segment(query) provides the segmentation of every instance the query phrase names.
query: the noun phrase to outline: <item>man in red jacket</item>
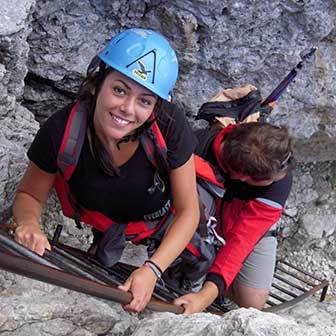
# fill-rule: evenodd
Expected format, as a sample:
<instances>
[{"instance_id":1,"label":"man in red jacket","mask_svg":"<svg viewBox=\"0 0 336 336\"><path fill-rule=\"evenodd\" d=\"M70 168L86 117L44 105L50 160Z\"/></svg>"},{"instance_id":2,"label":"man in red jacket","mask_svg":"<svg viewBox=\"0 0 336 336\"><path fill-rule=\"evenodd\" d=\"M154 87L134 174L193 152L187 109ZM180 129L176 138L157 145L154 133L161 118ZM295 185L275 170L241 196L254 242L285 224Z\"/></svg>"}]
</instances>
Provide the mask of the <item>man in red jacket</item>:
<instances>
[{"instance_id":1,"label":"man in red jacket","mask_svg":"<svg viewBox=\"0 0 336 336\"><path fill-rule=\"evenodd\" d=\"M276 224L281 215L292 185L292 177L293 157L290 138L286 128L274 126L267 123L252 122L242 123L241 111L248 105L249 113L243 117L253 119L260 109L261 97L258 97L258 104L251 108L251 101L244 96L245 101L233 100L239 104L222 105L227 96L238 98L236 90L225 90L220 96L220 104L208 106L212 115L212 125L207 129L196 132L199 142L197 153L214 165L225 178L226 193L222 199L218 201L217 214L217 233L224 238L225 242L219 249L215 260L207 275L203 288L197 293L188 294L176 299L174 303L185 306L185 313L193 313L202 311L215 300L223 301L224 297L229 298L242 307L254 307L261 310L267 300L273 276L276 257ZM220 116L214 116L214 112L218 115L218 107L224 110ZM254 88L248 86L247 91L255 95ZM229 111L229 118L225 115L227 106ZM230 112L237 112L237 117ZM239 94L246 91L246 87Z\"/></svg>"}]
</instances>

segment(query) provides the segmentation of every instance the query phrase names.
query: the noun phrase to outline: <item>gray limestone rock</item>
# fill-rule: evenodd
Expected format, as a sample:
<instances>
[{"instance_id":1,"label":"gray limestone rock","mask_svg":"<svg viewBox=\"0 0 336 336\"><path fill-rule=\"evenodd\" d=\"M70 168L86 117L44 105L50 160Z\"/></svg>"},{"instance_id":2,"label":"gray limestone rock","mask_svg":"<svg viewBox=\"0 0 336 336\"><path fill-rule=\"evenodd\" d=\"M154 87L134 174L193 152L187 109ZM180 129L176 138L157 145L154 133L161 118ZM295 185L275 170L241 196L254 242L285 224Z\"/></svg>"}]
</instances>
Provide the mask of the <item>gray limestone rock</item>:
<instances>
[{"instance_id":1,"label":"gray limestone rock","mask_svg":"<svg viewBox=\"0 0 336 336\"><path fill-rule=\"evenodd\" d=\"M1 168L0 175L0 222L8 218L9 209L13 201L14 196L17 183L22 176L27 164L26 151L38 129L38 124L34 119L32 114L28 110L17 104L15 112L11 117L7 117L1 120L0 139L0 164Z\"/></svg>"},{"instance_id":2,"label":"gray limestone rock","mask_svg":"<svg viewBox=\"0 0 336 336\"><path fill-rule=\"evenodd\" d=\"M305 214L302 219L302 224L303 228L307 231L308 235L312 238L319 239L330 236L335 232L336 226L336 216L334 215L321 215L309 214Z\"/></svg>"},{"instance_id":3,"label":"gray limestone rock","mask_svg":"<svg viewBox=\"0 0 336 336\"><path fill-rule=\"evenodd\" d=\"M39 126L35 119L42 122L51 114L73 100L90 60L115 33L124 28L137 26L157 29L170 39L177 51L180 64L180 74L174 97L190 118L219 89L249 83L256 85L265 97L300 59L300 51L316 44L320 47L310 65L306 65L279 101L269 120L277 125L286 124L295 138L295 155L300 163L295 173L293 190L282 218L279 255L319 277L331 280L330 295L336 294L336 232L335 228L336 160L334 146L336 142L336 103L334 87L336 72L333 60L336 55L335 0L281 0L260 2L249 0L228 1L202 0L172 1L146 0L142 2L131 0L106 1L102 0L20 0L16 1L0 0L0 221L8 220L16 186L27 164L26 152ZM277 315L242 309L230 313L222 317L206 314L199 314L192 317L145 313L139 316L132 316L122 311L120 306L20 277L0 271L0 333L4 335L197 335L335 335L335 300L320 304L313 299ZM90 228L76 229L71 220L64 218L53 192L41 217L44 228L50 238L58 224L64 225L61 240L82 249L88 248L92 240ZM145 248L129 245L123 259L140 265L146 257ZM195 123L190 119L194 127L203 127L204 123Z\"/></svg>"},{"instance_id":4,"label":"gray limestone rock","mask_svg":"<svg viewBox=\"0 0 336 336\"><path fill-rule=\"evenodd\" d=\"M62 335L93 335L145 336L184 335L228 335L283 336L301 334L312 336L336 335L335 322L336 300L318 304L312 299L277 314L265 313L252 309L239 309L226 314L222 317L206 313L196 314L191 316L175 315L168 313L157 313L145 312L140 315L130 314L123 311L119 305L96 299L80 294L3 272L0 272L0 286L6 278L11 285L3 287L0 293L0 332L5 335L29 335L33 336Z\"/></svg>"},{"instance_id":5,"label":"gray limestone rock","mask_svg":"<svg viewBox=\"0 0 336 336\"><path fill-rule=\"evenodd\" d=\"M35 2L34 0L21 0L15 1L1 0L0 3L1 12L0 29L0 63L4 65L9 72L8 88L8 93L17 97L21 97L23 93L23 89L24 85L23 80L27 73L27 67L26 62L29 49L27 41L27 37L30 32L30 28L28 24L30 15Z\"/></svg>"},{"instance_id":6,"label":"gray limestone rock","mask_svg":"<svg viewBox=\"0 0 336 336\"><path fill-rule=\"evenodd\" d=\"M140 3L133 1L116 1L109 5L101 1L83 0L79 3L71 1L37 2L33 25L33 31L29 38L30 47L28 84L25 90L26 104L42 119L60 107L62 103L69 101L77 90L79 81L84 76L87 64L113 34L123 28L134 26L150 27L159 30L169 38L177 50L180 63L180 75L175 94L176 101L191 115L221 87L230 87L249 82L260 88L265 97L300 59L300 52L316 44L320 47L313 62L307 65L287 91L272 114L270 120L275 123L286 124L297 138L298 158L302 160L318 160L335 159L334 152L328 149L328 144L334 143L335 135L335 99L333 93L335 71L329 61L335 54L334 39L335 11L333 1L276 1L258 2L243 0L234 2L200 1L148 1ZM49 91L49 100L45 99L45 90Z\"/></svg>"},{"instance_id":7,"label":"gray limestone rock","mask_svg":"<svg viewBox=\"0 0 336 336\"><path fill-rule=\"evenodd\" d=\"M38 125L34 120L33 115L27 110L15 102L22 97L24 84L24 78L27 72L27 65L28 49L27 37L30 31L28 23L34 1L19 1L15 2L1 0L0 5L2 19L0 25L0 118L1 125L0 134L0 156L1 160L0 187L0 220L8 219L9 209L12 203L16 186L19 179L23 172L26 165L26 160L25 153L35 134L38 129Z\"/></svg>"},{"instance_id":8,"label":"gray limestone rock","mask_svg":"<svg viewBox=\"0 0 336 336\"><path fill-rule=\"evenodd\" d=\"M33 336L44 335L93 335L112 334L115 327L117 332L115 335L127 335L127 330L133 330L139 321L134 317L123 311L120 305L109 303L81 294L58 288L39 282L16 276L11 287L1 291L0 310L0 332L5 335L29 335ZM7 273L3 273L4 277L7 278ZM13 281L11 274L10 277Z\"/></svg>"}]
</instances>

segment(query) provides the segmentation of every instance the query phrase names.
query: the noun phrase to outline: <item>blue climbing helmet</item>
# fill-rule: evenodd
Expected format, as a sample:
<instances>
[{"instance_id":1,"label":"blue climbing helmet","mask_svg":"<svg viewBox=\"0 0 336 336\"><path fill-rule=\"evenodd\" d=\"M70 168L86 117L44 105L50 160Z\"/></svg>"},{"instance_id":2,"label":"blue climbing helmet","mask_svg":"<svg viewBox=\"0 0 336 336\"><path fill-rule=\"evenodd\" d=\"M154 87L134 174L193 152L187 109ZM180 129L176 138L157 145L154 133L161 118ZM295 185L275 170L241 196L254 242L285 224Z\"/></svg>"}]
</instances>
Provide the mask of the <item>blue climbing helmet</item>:
<instances>
[{"instance_id":1,"label":"blue climbing helmet","mask_svg":"<svg viewBox=\"0 0 336 336\"><path fill-rule=\"evenodd\" d=\"M152 30L135 28L123 31L115 36L98 56L101 60L111 67L142 85L163 99L170 101L173 88L176 82L178 74L178 63L175 51L166 39L160 34Z\"/></svg>"}]
</instances>

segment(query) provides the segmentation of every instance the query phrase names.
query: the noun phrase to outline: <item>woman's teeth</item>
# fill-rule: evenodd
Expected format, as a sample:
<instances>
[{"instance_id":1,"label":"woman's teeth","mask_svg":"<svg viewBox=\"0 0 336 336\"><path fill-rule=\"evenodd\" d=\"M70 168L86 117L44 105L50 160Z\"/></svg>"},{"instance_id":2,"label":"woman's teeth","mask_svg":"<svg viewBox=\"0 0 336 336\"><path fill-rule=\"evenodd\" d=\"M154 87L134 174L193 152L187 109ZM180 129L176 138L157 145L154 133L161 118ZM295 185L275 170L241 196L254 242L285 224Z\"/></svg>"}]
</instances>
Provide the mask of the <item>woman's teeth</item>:
<instances>
[{"instance_id":1,"label":"woman's teeth","mask_svg":"<svg viewBox=\"0 0 336 336\"><path fill-rule=\"evenodd\" d=\"M130 121L123 119L114 115L112 115L112 119L118 123L119 124L124 126L129 124L130 122Z\"/></svg>"}]
</instances>

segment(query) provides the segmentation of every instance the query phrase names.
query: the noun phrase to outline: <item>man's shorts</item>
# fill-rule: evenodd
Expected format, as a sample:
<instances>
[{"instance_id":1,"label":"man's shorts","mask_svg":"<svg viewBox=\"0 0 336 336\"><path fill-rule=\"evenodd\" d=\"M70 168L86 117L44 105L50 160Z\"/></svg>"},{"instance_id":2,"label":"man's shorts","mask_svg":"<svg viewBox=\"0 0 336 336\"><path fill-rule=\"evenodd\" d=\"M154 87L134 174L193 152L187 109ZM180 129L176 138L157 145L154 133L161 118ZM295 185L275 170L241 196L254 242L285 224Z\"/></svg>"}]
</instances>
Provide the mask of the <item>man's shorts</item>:
<instances>
[{"instance_id":1,"label":"man's shorts","mask_svg":"<svg viewBox=\"0 0 336 336\"><path fill-rule=\"evenodd\" d=\"M245 260L242 267L235 280L240 284L249 287L260 289L270 289L274 273L275 266L276 260L276 256L277 240L275 236L265 236L257 243L254 249L250 254ZM270 231L276 230L276 224L271 227Z\"/></svg>"}]
</instances>

